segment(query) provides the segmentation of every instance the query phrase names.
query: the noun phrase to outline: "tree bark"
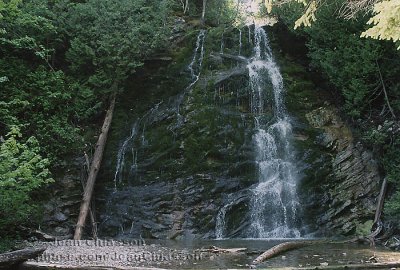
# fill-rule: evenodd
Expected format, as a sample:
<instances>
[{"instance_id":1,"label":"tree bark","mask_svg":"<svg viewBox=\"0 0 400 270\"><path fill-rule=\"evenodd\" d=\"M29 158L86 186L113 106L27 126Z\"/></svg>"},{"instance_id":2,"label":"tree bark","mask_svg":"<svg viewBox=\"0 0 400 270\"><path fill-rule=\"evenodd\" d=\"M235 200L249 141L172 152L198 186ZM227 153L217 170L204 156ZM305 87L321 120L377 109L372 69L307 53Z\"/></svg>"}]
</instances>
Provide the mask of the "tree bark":
<instances>
[{"instance_id":1,"label":"tree bark","mask_svg":"<svg viewBox=\"0 0 400 270\"><path fill-rule=\"evenodd\" d=\"M201 22L204 26L205 21L205 17L206 9L207 0L203 0L203 4L202 13Z\"/></svg>"},{"instance_id":2,"label":"tree bark","mask_svg":"<svg viewBox=\"0 0 400 270\"><path fill-rule=\"evenodd\" d=\"M27 249L26 249L0 254L0 268L5 268L3 267L11 268L11 266L25 261L32 258L35 258L46 250L46 248L29 248Z\"/></svg>"},{"instance_id":3,"label":"tree bark","mask_svg":"<svg viewBox=\"0 0 400 270\"><path fill-rule=\"evenodd\" d=\"M380 219L383 208L384 202L387 186L387 178L385 177L382 183L381 189L380 192L378 199L377 207L374 220L374 224L378 222Z\"/></svg>"},{"instance_id":4,"label":"tree bark","mask_svg":"<svg viewBox=\"0 0 400 270\"><path fill-rule=\"evenodd\" d=\"M244 252L248 249L246 248L221 248L214 246L210 246L210 247L205 249L201 249L201 252L219 253L239 253Z\"/></svg>"},{"instance_id":5,"label":"tree bark","mask_svg":"<svg viewBox=\"0 0 400 270\"><path fill-rule=\"evenodd\" d=\"M295 249L301 248L307 246L321 244L333 244L356 243L362 243L366 242L371 244L371 239L377 235L381 229L380 225L376 230L369 235L365 237L357 237L350 239L341 241L323 240L315 240L295 241L285 242L274 246L263 253L253 260L252 265L256 265L262 262L278 255L285 252Z\"/></svg>"},{"instance_id":6,"label":"tree bark","mask_svg":"<svg viewBox=\"0 0 400 270\"><path fill-rule=\"evenodd\" d=\"M269 249L257 257L257 258L253 260L252 265L256 265L268 259L276 256L284 252L295 249L314 244L317 243L314 241L293 241L289 242L285 242L277 245Z\"/></svg>"},{"instance_id":7,"label":"tree bark","mask_svg":"<svg viewBox=\"0 0 400 270\"><path fill-rule=\"evenodd\" d=\"M78 219L75 231L74 238L76 240L80 240L82 235L83 229L85 225L87 215L89 210L95 182L100 167L105 146L109 129L111 124L115 105L116 96L113 95L110 106L107 112L102 128L101 133L96 144L96 148L94 154L90 169L90 171L84 192L83 198L80 209L80 213Z\"/></svg>"},{"instance_id":8,"label":"tree bark","mask_svg":"<svg viewBox=\"0 0 400 270\"><path fill-rule=\"evenodd\" d=\"M189 5L188 1L190 0L186 0L184 10L184 14L186 14L188 10L189 6Z\"/></svg>"},{"instance_id":9,"label":"tree bark","mask_svg":"<svg viewBox=\"0 0 400 270\"><path fill-rule=\"evenodd\" d=\"M89 214L92 226L92 235L95 240L97 239L97 224L95 219L94 210L95 209L93 200L91 200L89 208ZM89 157L85 151L84 154L86 165L86 171L87 169L86 175L83 176L81 180L83 189L85 189L86 183L87 183L86 179L87 179L90 173L90 161Z\"/></svg>"}]
</instances>

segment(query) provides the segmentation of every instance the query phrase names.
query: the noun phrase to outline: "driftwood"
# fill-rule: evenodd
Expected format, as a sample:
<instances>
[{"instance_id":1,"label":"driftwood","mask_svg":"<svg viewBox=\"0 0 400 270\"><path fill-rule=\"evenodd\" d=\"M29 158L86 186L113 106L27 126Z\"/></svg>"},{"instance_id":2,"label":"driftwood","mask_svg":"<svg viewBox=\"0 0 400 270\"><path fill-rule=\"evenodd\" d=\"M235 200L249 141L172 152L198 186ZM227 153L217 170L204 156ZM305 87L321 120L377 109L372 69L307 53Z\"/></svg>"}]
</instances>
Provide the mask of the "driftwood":
<instances>
[{"instance_id":1,"label":"driftwood","mask_svg":"<svg viewBox=\"0 0 400 270\"><path fill-rule=\"evenodd\" d=\"M246 248L228 248L230 249L221 248L214 246L210 246L209 248L205 249L201 249L201 252L219 253L235 253L244 252L248 249Z\"/></svg>"},{"instance_id":2,"label":"driftwood","mask_svg":"<svg viewBox=\"0 0 400 270\"><path fill-rule=\"evenodd\" d=\"M252 265L256 265L264 261L283 253L292 250L308 246L320 244L333 244L356 243L371 243L371 239L381 231L378 227L377 229L369 235L365 237L357 237L347 240L342 241L322 240L317 240L295 241L291 241L282 243L274 246L263 253L253 260Z\"/></svg>"},{"instance_id":3,"label":"driftwood","mask_svg":"<svg viewBox=\"0 0 400 270\"><path fill-rule=\"evenodd\" d=\"M116 98L114 94L111 103L106 115L102 128L101 133L96 144L96 148L94 154L90 169L90 171L84 192L83 198L80 209L80 213L78 219L75 231L74 238L76 240L80 240L82 235L89 209L95 183L98 172L100 167L105 146L109 129L111 124L112 119L114 110Z\"/></svg>"},{"instance_id":4,"label":"driftwood","mask_svg":"<svg viewBox=\"0 0 400 270\"><path fill-rule=\"evenodd\" d=\"M46 248L28 248L26 249L20 250L6 253L0 254L0 268L4 268L8 269L14 265L25 261L32 258L35 258L46 250Z\"/></svg>"},{"instance_id":5,"label":"driftwood","mask_svg":"<svg viewBox=\"0 0 400 270\"><path fill-rule=\"evenodd\" d=\"M260 255L255 259L253 260L252 265L256 265L268 259L276 256L287 251L307 246L317 243L321 243L321 241L292 241L288 242L285 242L277 245L269 249Z\"/></svg>"}]
</instances>

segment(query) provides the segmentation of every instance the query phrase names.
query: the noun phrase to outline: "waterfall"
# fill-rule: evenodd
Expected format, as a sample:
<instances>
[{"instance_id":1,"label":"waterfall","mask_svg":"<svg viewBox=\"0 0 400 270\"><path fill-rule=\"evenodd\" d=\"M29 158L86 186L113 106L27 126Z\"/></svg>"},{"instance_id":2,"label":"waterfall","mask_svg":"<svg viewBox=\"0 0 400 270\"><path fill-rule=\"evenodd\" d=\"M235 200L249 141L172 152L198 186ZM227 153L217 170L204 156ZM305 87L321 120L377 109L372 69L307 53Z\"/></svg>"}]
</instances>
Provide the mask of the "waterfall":
<instances>
[{"instance_id":1,"label":"waterfall","mask_svg":"<svg viewBox=\"0 0 400 270\"><path fill-rule=\"evenodd\" d=\"M189 64L188 69L190 70L192 82L190 84L187 88L189 88L193 86L198 80L200 75L202 64L204 57L204 48L205 34L205 30L200 30L199 34L198 34L196 42L196 46L194 52L191 63Z\"/></svg>"},{"instance_id":2,"label":"waterfall","mask_svg":"<svg viewBox=\"0 0 400 270\"><path fill-rule=\"evenodd\" d=\"M255 159L257 170L257 183L250 188L250 202L249 207L250 225L246 235L251 238L296 238L300 237L298 212L299 204L297 193L297 170L294 160L293 150L291 145L292 129L289 116L284 105L283 94L284 89L282 76L272 54L267 35L263 28L255 25L253 42L254 46L253 55L248 61L247 66L249 77L250 112L254 117L254 134L252 138L255 151ZM217 239L222 239L226 230L226 212L234 206L233 201L229 200L219 211L216 218L215 235Z\"/></svg>"},{"instance_id":3,"label":"waterfall","mask_svg":"<svg viewBox=\"0 0 400 270\"><path fill-rule=\"evenodd\" d=\"M190 84L186 87L182 93L178 96L177 101L176 109L177 113L178 124L182 121L182 117L180 114L180 106L187 92L188 91L196 84L200 77L202 64L203 62L205 50L204 49L204 45L205 41L206 31L202 29L199 33L197 37L196 44L193 55L192 60L188 67L189 70L191 75L191 80Z\"/></svg>"},{"instance_id":4,"label":"waterfall","mask_svg":"<svg viewBox=\"0 0 400 270\"><path fill-rule=\"evenodd\" d=\"M139 120L137 120L134 124L131 130L131 134L125 139L122 145L118 151L117 158L117 163L114 176L114 185L115 191L117 188L117 184L122 181L122 172L124 167L125 161L125 154L130 143L132 143L137 134L138 130L138 126ZM134 151L133 148L132 151Z\"/></svg>"},{"instance_id":5,"label":"waterfall","mask_svg":"<svg viewBox=\"0 0 400 270\"><path fill-rule=\"evenodd\" d=\"M258 172L258 184L251 189L250 211L251 225L247 236L257 238L278 238L301 237L298 228L298 209L299 203L296 190L298 177L291 145L292 127L283 100L283 80L278 67L273 58L271 49L269 45L267 35L263 28L256 26L254 32L254 55L250 60L248 64L251 94L250 103L251 111L254 115L255 125L255 133L252 138L255 146L255 155ZM268 122L265 118L267 102L272 103L271 108L274 118ZM266 93L266 89L272 89L272 95ZM273 96L268 100L266 96Z\"/></svg>"},{"instance_id":6,"label":"waterfall","mask_svg":"<svg viewBox=\"0 0 400 270\"><path fill-rule=\"evenodd\" d=\"M143 145L147 144L144 133L145 133L146 124L153 114L157 112L162 101L148 111L133 124L130 135L124 140L117 154L117 162L114 175L114 187L116 191L118 183L122 182L124 166L125 166L126 153L129 149L132 153L132 164L130 169L132 173L137 169L138 157L138 152L135 148L135 141L138 135L142 125L141 144ZM188 66L188 70L190 71L190 83L175 99L174 103L176 104L177 115L178 123L181 119L181 116L179 112L179 109L185 95L193 86L199 80L205 51L204 50L205 35L207 31L203 30L200 30L196 40L196 44L191 62Z\"/></svg>"},{"instance_id":7,"label":"waterfall","mask_svg":"<svg viewBox=\"0 0 400 270\"><path fill-rule=\"evenodd\" d=\"M234 205L234 201L231 201L231 202L223 206L220 210L217 215L216 222L215 235L217 240L223 239L224 235L225 226L225 222L226 212Z\"/></svg>"}]
</instances>

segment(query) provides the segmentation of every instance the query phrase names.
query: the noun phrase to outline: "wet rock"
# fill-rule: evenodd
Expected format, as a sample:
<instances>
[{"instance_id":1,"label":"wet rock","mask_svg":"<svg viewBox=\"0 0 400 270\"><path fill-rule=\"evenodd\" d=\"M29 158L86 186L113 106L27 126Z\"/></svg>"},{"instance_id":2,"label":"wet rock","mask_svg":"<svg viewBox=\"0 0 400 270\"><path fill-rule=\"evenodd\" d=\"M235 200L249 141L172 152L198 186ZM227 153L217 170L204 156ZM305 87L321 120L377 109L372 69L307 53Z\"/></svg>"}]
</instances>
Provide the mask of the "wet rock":
<instances>
[{"instance_id":1,"label":"wet rock","mask_svg":"<svg viewBox=\"0 0 400 270\"><path fill-rule=\"evenodd\" d=\"M330 155L332 159L331 168L331 172L329 177L330 181L326 183L326 190L324 191L325 205L325 209L321 217L318 221L320 226L324 227L328 230L334 229L335 233L338 233L346 235L355 233L358 223L362 220L370 219L374 216L376 198L379 193L380 178L378 165L372 154L359 143L354 142L354 139L350 130L340 118L335 110L331 107L321 107L305 115L309 122L313 127L321 130L319 137L323 139L318 142L331 151Z\"/></svg>"},{"instance_id":2,"label":"wet rock","mask_svg":"<svg viewBox=\"0 0 400 270\"><path fill-rule=\"evenodd\" d=\"M62 222L67 220L69 218L66 215L60 212L57 212L53 217L55 221Z\"/></svg>"}]
</instances>

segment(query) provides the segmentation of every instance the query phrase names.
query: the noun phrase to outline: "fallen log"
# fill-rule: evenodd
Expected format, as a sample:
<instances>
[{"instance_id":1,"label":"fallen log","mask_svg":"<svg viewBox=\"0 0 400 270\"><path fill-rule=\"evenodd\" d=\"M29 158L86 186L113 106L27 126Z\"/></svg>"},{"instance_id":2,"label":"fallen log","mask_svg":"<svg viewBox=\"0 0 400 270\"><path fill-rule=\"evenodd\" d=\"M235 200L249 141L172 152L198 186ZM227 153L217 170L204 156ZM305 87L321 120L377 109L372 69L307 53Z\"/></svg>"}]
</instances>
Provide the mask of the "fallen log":
<instances>
[{"instance_id":1,"label":"fallen log","mask_svg":"<svg viewBox=\"0 0 400 270\"><path fill-rule=\"evenodd\" d=\"M43 253L43 252L47 249L43 247L41 248L28 248L11 252L0 254L0 268L10 269L12 266L23 262L29 259L34 258Z\"/></svg>"},{"instance_id":2,"label":"fallen log","mask_svg":"<svg viewBox=\"0 0 400 270\"><path fill-rule=\"evenodd\" d=\"M115 94L112 98L109 109L108 109L102 128L101 133L96 144L96 148L94 154L90 169L90 172L87 180L81 205L78 220L76 227L74 236L74 240L80 240L82 235L89 209L95 183L98 172L99 171L106 142L108 133L112 120L115 104L116 96L115 98Z\"/></svg>"},{"instance_id":3,"label":"fallen log","mask_svg":"<svg viewBox=\"0 0 400 270\"><path fill-rule=\"evenodd\" d=\"M202 249L199 251L203 252L218 253L235 253L244 252L248 249L246 248L228 248L230 249L221 248L214 246L210 246L210 247L206 249Z\"/></svg>"},{"instance_id":4,"label":"fallen log","mask_svg":"<svg viewBox=\"0 0 400 270\"><path fill-rule=\"evenodd\" d=\"M289 242L285 242L277 245L269 249L260 255L255 259L253 260L252 265L256 265L268 259L276 256L287 251L300 248L303 247L318 243L321 243L321 241L291 241Z\"/></svg>"}]
</instances>

